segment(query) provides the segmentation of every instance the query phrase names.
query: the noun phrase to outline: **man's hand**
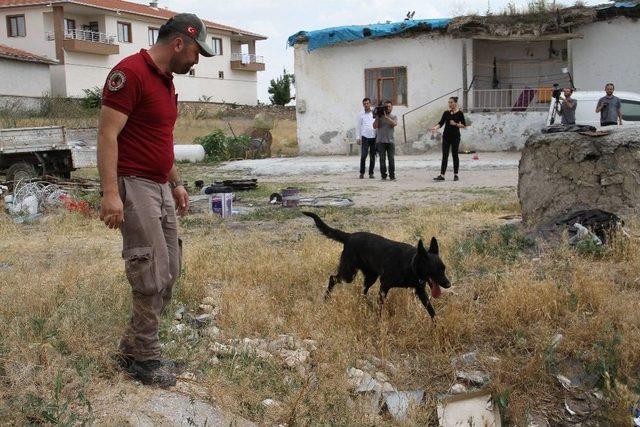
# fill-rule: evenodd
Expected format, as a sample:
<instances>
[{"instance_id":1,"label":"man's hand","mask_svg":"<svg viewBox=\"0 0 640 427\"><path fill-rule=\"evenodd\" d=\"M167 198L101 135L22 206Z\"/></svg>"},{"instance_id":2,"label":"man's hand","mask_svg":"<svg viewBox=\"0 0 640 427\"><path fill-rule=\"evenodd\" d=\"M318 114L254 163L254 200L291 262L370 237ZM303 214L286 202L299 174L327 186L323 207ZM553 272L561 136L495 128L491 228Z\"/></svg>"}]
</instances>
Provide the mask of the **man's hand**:
<instances>
[{"instance_id":1,"label":"man's hand","mask_svg":"<svg viewBox=\"0 0 640 427\"><path fill-rule=\"evenodd\" d=\"M362 141L361 138L358 138L356 142L358 144L356 145L361 145Z\"/></svg>"},{"instance_id":2,"label":"man's hand","mask_svg":"<svg viewBox=\"0 0 640 427\"><path fill-rule=\"evenodd\" d=\"M123 215L123 202L118 194L112 193L114 194L105 195L102 200L100 214L100 220L104 222L110 229L118 229L124 220Z\"/></svg>"},{"instance_id":3,"label":"man's hand","mask_svg":"<svg viewBox=\"0 0 640 427\"><path fill-rule=\"evenodd\" d=\"M172 194L175 202L177 214L182 217L187 214L189 207L189 196L184 186L180 185L172 190Z\"/></svg>"}]
</instances>

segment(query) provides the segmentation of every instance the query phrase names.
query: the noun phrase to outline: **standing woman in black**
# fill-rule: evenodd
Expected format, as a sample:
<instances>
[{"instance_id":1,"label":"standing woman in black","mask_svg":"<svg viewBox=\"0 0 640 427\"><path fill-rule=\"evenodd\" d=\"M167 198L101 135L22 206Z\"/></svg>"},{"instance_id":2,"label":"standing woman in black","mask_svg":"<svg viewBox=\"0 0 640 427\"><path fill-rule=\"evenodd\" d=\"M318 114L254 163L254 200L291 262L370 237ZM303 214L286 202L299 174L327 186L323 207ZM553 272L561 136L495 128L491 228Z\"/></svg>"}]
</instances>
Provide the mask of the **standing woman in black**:
<instances>
[{"instance_id":1,"label":"standing woman in black","mask_svg":"<svg viewBox=\"0 0 640 427\"><path fill-rule=\"evenodd\" d=\"M445 181L444 177L447 167L450 148L452 152L454 171L454 181L458 181L459 159L458 155L461 136L460 135L460 129L467 127L463 113L458 109L458 97L451 97L448 101L448 105L449 109L443 113L442 117L438 124L434 126L431 130L435 132L444 125L443 137L441 174L433 180L440 181Z\"/></svg>"}]
</instances>

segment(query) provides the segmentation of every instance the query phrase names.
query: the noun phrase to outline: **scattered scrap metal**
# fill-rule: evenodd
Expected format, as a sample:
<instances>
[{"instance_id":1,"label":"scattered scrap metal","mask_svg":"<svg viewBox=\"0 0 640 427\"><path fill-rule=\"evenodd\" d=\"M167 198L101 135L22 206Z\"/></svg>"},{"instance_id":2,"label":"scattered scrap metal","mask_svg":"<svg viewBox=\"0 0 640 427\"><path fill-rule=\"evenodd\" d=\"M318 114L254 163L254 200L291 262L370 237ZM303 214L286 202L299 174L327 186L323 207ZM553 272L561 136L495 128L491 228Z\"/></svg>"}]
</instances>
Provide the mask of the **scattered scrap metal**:
<instances>
[{"instance_id":1,"label":"scattered scrap metal","mask_svg":"<svg viewBox=\"0 0 640 427\"><path fill-rule=\"evenodd\" d=\"M592 209L573 212L565 217L558 220L555 224L559 227L566 228L569 233L570 243L574 244L587 239L591 239L598 245L604 244L614 235L620 232L624 232L624 222L618 215L598 209Z\"/></svg>"},{"instance_id":2,"label":"scattered scrap metal","mask_svg":"<svg viewBox=\"0 0 640 427\"><path fill-rule=\"evenodd\" d=\"M74 193L82 192L86 193L99 191L99 184L95 181L82 179L64 180L54 177L45 177L45 179L24 180L16 183L10 182L1 188L12 188L13 192L4 197L4 208L14 219L16 223L32 222L38 219L45 213L53 209L64 208L69 211L88 215L92 212L89 203L74 196Z\"/></svg>"}]
</instances>

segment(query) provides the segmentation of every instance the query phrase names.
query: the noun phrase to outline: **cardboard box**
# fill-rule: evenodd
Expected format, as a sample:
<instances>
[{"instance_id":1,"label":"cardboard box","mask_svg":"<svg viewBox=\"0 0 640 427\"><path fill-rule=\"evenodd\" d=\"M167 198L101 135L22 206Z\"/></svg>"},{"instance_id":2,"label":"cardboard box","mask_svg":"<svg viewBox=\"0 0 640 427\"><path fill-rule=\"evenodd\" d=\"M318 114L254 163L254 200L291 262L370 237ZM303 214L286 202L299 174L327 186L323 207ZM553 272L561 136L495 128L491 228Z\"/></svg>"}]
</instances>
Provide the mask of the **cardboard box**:
<instances>
[{"instance_id":1,"label":"cardboard box","mask_svg":"<svg viewBox=\"0 0 640 427\"><path fill-rule=\"evenodd\" d=\"M209 199L209 213L221 216L223 218L227 218L232 215L233 201L233 193L217 193L211 195Z\"/></svg>"}]
</instances>

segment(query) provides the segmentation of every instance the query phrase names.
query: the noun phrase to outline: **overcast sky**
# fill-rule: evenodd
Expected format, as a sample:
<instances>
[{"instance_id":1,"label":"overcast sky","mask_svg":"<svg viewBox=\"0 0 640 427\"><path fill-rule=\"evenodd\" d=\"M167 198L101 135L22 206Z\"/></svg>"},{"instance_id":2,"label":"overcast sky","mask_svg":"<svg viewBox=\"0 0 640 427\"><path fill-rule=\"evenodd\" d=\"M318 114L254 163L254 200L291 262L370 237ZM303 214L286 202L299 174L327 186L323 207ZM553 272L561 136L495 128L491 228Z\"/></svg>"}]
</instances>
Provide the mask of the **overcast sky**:
<instances>
[{"instance_id":1,"label":"overcast sky","mask_svg":"<svg viewBox=\"0 0 640 427\"><path fill-rule=\"evenodd\" d=\"M281 74L284 68L293 73L293 50L285 45L289 36L301 30L314 30L330 27L402 20L408 11L416 11L414 19L443 18L472 13L485 14L488 8L494 13L502 11L510 1L506 0L450 0L445 2L433 0L298 0L230 0L226 1L196 0L160 0L158 5L180 12L192 12L205 19L265 35L269 40L257 42L257 54L265 57L266 71L259 72L258 97L262 102L268 102L269 97L267 91L271 79ZM526 8L528 0L515 0L514 3L521 8ZM604 3L604 0L587 0L586 4ZM572 5L575 0L567 0L565 4Z\"/></svg>"}]
</instances>

